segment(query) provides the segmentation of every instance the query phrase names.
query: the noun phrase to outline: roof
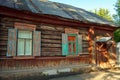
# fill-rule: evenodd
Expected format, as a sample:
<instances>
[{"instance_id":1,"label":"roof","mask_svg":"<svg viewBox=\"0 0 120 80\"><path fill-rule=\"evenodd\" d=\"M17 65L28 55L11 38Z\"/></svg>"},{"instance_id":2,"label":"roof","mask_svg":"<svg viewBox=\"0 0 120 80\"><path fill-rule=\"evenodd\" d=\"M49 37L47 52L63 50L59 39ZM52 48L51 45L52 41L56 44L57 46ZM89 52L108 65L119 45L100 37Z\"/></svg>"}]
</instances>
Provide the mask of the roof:
<instances>
[{"instance_id":1,"label":"roof","mask_svg":"<svg viewBox=\"0 0 120 80\"><path fill-rule=\"evenodd\" d=\"M12 8L19 10L25 10L33 12L33 13L44 14L59 16L63 18L71 19L76 20L87 22L96 23L102 24L106 24L112 26L117 26L115 25L111 22L91 12L89 12L83 9L79 8L69 5L55 2L53 2L46 0L0 0L0 5L3 6L9 7Z\"/></svg>"},{"instance_id":2,"label":"roof","mask_svg":"<svg viewBox=\"0 0 120 80\"><path fill-rule=\"evenodd\" d=\"M112 37L101 37L101 38L96 41L98 42L106 42L112 39Z\"/></svg>"}]
</instances>

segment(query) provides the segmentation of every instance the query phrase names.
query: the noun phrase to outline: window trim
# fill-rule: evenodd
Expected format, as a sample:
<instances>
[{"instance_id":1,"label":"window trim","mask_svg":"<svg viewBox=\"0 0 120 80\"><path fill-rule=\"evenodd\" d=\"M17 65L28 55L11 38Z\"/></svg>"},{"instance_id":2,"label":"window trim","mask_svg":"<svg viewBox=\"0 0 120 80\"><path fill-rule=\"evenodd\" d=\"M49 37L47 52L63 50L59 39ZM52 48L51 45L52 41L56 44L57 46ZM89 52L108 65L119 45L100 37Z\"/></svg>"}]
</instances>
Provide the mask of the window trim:
<instances>
[{"instance_id":1,"label":"window trim","mask_svg":"<svg viewBox=\"0 0 120 80\"><path fill-rule=\"evenodd\" d=\"M72 50L72 55L69 51L69 40L67 44L68 44L68 56L75 55L79 54L78 53L78 36L77 35L79 34L67 34L67 39L69 35L70 36L75 36L76 38L75 45L76 43L76 52L74 54Z\"/></svg>"},{"instance_id":2,"label":"window trim","mask_svg":"<svg viewBox=\"0 0 120 80\"><path fill-rule=\"evenodd\" d=\"M9 57L11 57L15 59L19 58L22 59L31 58L29 59L34 58L37 56L41 56L41 31L36 31L36 25L23 23L16 22L15 21L14 26L13 28L9 28L8 31L8 36L7 51L6 56ZM29 55L18 56L17 53L18 40L17 36L18 38L18 32L17 34L18 30L25 30L32 31L32 55L29 56ZM37 38L38 37L40 38Z\"/></svg>"},{"instance_id":3,"label":"window trim","mask_svg":"<svg viewBox=\"0 0 120 80\"><path fill-rule=\"evenodd\" d=\"M34 56L33 47L33 33L36 29L36 25L32 24L24 23L19 22L15 22L14 24L14 28L17 29L17 34L16 47L16 56L18 57L23 56L21 57L30 56ZM18 46L18 31L20 30L27 31L31 31L32 33L32 52L31 50L32 54L30 55L18 55L18 48L17 50Z\"/></svg>"},{"instance_id":4,"label":"window trim","mask_svg":"<svg viewBox=\"0 0 120 80\"><path fill-rule=\"evenodd\" d=\"M29 40L32 40L32 44L31 55L25 55L25 53L24 51L24 55L18 55L18 41L19 37L18 39L19 31L29 31L31 30L27 30L19 29L17 30L17 34L16 47L16 56L20 56L18 57L23 56L33 56L33 31L30 32L32 32L32 39ZM26 40L27 39L23 38L22 39ZM25 51L25 47L24 50ZM21 39L22 38L20 38L20 39Z\"/></svg>"}]
</instances>

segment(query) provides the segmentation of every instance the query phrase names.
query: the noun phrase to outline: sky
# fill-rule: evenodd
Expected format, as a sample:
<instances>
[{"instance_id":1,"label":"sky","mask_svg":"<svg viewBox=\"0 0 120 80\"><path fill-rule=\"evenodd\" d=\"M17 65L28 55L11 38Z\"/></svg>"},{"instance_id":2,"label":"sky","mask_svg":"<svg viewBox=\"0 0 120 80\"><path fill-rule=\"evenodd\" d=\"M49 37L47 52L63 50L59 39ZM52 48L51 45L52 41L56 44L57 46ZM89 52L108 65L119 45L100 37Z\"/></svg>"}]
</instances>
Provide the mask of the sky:
<instances>
[{"instance_id":1,"label":"sky","mask_svg":"<svg viewBox=\"0 0 120 80\"><path fill-rule=\"evenodd\" d=\"M115 14L115 8L114 10L115 7L114 6L117 1L118 0L48 0L51 1L62 3L71 5L77 7L90 11L91 10L102 8L105 8L109 10L111 15L114 14Z\"/></svg>"}]
</instances>

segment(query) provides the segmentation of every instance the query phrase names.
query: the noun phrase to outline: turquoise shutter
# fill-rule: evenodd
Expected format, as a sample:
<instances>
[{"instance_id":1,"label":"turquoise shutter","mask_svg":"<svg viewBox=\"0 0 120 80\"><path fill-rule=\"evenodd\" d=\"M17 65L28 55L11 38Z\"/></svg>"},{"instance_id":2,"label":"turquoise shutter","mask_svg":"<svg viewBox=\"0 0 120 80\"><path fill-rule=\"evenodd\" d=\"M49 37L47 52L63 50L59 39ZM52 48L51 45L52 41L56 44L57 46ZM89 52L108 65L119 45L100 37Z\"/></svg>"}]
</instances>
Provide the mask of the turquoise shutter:
<instances>
[{"instance_id":1,"label":"turquoise shutter","mask_svg":"<svg viewBox=\"0 0 120 80\"><path fill-rule=\"evenodd\" d=\"M62 37L62 55L64 56L68 55L68 38L67 34L64 34L63 32Z\"/></svg>"},{"instance_id":2,"label":"turquoise shutter","mask_svg":"<svg viewBox=\"0 0 120 80\"><path fill-rule=\"evenodd\" d=\"M39 31L34 31L33 34L33 56L40 56L41 54L41 32Z\"/></svg>"},{"instance_id":3,"label":"turquoise shutter","mask_svg":"<svg viewBox=\"0 0 120 80\"><path fill-rule=\"evenodd\" d=\"M15 56L16 54L16 48L17 34L17 29L8 29L8 38L7 51L7 56Z\"/></svg>"},{"instance_id":4,"label":"turquoise shutter","mask_svg":"<svg viewBox=\"0 0 120 80\"><path fill-rule=\"evenodd\" d=\"M78 54L82 54L82 35L78 35Z\"/></svg>"}]
</instances>

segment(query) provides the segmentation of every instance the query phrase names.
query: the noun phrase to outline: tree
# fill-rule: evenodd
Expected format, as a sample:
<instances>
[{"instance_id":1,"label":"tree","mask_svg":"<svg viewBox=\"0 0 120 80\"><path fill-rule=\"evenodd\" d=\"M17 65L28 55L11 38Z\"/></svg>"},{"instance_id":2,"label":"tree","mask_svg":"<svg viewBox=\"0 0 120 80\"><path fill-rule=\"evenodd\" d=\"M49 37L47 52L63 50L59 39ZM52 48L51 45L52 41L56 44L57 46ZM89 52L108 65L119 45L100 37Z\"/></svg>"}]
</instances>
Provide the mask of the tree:
<instances>
[{"instance_id":1,"label":"tree","mask_svg":"<svg viewBox=\"0 0 120 80\"><path fill-rule=\"evenodd\" d=\"M114 32L114 38L115 42L120 42L120 28L115 31Z\"/></svg>"},{"instance_id":2,"label":"tree","mask_svg":"<svg viewBox=\"0 0 120 80\"><path fill-rule=\"evenodd\" d=\"M111 15L109 10L104 8L99 8L98 10L96 9L95 8L92 12L106 19L110 21L113 21L113 19Z\"/></svg>"},{"instance_id":3,"label":"tree","mask_svg":"<svg viewBox=\"0 0 120 80\"><path fill-rule=\"evenodd\" d=\"M119 27L120 25L120 0L117 0L117 1L115 5L116 14L113 15L114 21Z\"/></svg>"},{"instance_id":4,"label":"tree","mask_svg":"<svg viewBox=\"0 0 120 80\"><path fill-rule=\"evenodd\" d=\"M114 21L119 27L120 25L120 0L117 0L116 4L115 5L116 14L113 15ZM114 32L114 39L116 42L120 42L120 28L115 31Z\"/></svg>"}]
</instances>

